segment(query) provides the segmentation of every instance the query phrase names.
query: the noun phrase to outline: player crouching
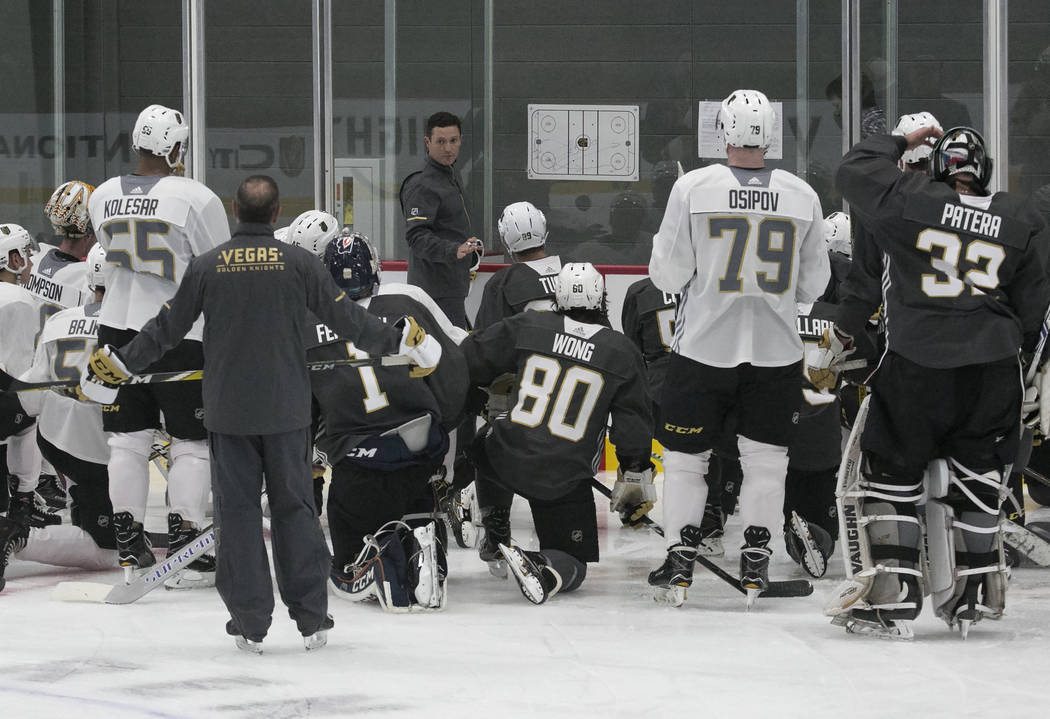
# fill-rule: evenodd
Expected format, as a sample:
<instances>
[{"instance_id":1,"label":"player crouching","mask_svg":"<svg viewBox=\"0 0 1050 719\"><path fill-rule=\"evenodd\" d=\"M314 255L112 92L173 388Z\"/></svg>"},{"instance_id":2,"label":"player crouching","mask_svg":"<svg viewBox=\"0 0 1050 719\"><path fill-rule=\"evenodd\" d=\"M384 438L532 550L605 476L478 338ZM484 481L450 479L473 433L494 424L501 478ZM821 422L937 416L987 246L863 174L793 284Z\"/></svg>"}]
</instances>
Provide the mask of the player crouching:
<instances>
[{"instance_id":1,"label":"player crouching","mask_svg":"<svg viewBox=\"0 0 1050 719\"><path fill-rule=\"evenodd\" d=\"M511 570L525 598L538 605L556 594L577 589L586 578L586 563L598 561L596 509L591 485L602 450L607 417L612 416L610 437L626 475L638 482L617 487L622 510L641 515L651 507L655 494L642 486L651 485L650 440L651 414L641 353L625 336L608 328L604 278L590 263L565 264L557 278L554 312L527 311L502 320L468 337L461 346L468 363L471 384L482 388L506 372L514 373L518 379L511 409L494 417L469 451L478 471L476 487L485 533L478 555L491 566L502 563ZM515 493L529 501L541 550L527 551L511 540L510 507Z\"/></svg>"}]
</instances>

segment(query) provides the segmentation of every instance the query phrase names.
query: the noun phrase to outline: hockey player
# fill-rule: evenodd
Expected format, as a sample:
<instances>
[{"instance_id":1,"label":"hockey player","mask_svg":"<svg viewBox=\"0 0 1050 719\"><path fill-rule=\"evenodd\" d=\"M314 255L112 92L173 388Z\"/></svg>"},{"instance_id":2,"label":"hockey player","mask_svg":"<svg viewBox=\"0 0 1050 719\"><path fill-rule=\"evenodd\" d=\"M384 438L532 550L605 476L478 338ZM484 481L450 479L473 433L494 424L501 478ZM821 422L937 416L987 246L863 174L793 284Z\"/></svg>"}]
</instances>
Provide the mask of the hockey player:
<instances>
[{"instance_id":1,"label":"hockey player","mask_svg":"<svg viewBox=\"0 0 1050 719\"><path fill-rule=\"evenodd\" d=\"M756 90L737 90L722 102L717 122L726 144L728 165L713 165L687 173L674 184L648 267L655 286L666 292L682 293L668 373L676 382L665 385L659 401L662 417L657 437L664 446L664 525L668 546L667 560L649 576L659 598L680 605L690 582L700 534L698 524L707 496L706 476L716 436L736 432L743 475L739 508L745 529L741 560L741 585L747 590L749 605L768 584L769 541L781 529L787 452L801 400L802 344L796 329L797 302L812 302L824 291L829 277L828 258L823 237L823 215L817 195L805 182L782 170L765 168L765 153L773 138L774 113L766 96ZM726 424L731 410L736 414L735 431Z\"/></svg>"},{"instance_id":2,"label":"hockey player","mask_svg":"<svg viewBox=\"0 0 1050 719\"><path fill-rule=\"evenodd\" d=\"M181 112L155 104L140 112L132 133L132 145L139 157L135 173L111 178L97 188L89 199L89 216L112 269L99 317L98 344L120 347L132 340L144 324L174 295L192 258L212 249L230 238L226 213L219 198L200 182L176 175L187 148L189 129ZM192 538L203 521L208 499L210 470L200 382L120 387L116 400L102 412L111 452L109 467L111 493L121 566L132 568L150 566L155 562L143 524L149 485L148 461L155 429L164 428L172 437L168 480L169 522L169 551L176 550ZM145 371L177 370L202 367L203 318L196 322L183 341Z\"/></svg>"},{"instance_id":3,"label":"hockey player","mask_svg":"<svg viewBox=\"0 0 1050 719\"><path fill-rule=\"evenodd\" d=\"M0 369L17 378L32 365L35 338L40 328L39 306L35 297L24 288L32 268L31 253L34 242L26 229L14 224L0 224L0 326L3 336L0 346ZM37 446L35 421L25 410L18 395L13 392L0 393L0 441L7 445L7 465L6 469L17 479L8 508L8 518L40 526L61 522L60 518L48 512L46 504L35 492L41 472L41 456ZM8 481L5 471L2 480Z\"/></svg>"},{"instance_id":4,"label":"hockey player","mask_svg":"<svg viewBox=\"0 0 1050 719\"><path fill-rule=\"evenodd\" d=\"M481 330L498 321L529 309L548 311L554 309L554 284L563 264L559 256L547 256L545 248L548 233L544 214L529 202L516 202L505 207L498 221L498 231L513 264L496 272L485 285L474 325L475 330Z\"/></svg>"},{"instance_id":5,"label":"hockey player","mask_svg":"<svg viewBox=\"0 0 1050 719\"><path fill-rule=\"evenodd\" d=\"M503 373L514 372L519 378L516 403L511 410L496 417L471 449L478 470L477 491L486 533L478 553L497 572L501 561L511 569L525 598L538 605L557 593L575 590L586 577L586 563L598 561L596 510L591 485L603 447L607 418L612 415L610 438L616 446L621 472L613 491L614 511L627 511L656 498L649 458L651 417L641 354L623 335L608 328L604 279L590 263L569 263L558 274L555 312L526 312L504 319L467 338L462 345L473 385L485 386ZM529 500L541 550L528 552L511 540L510 509L514 493Z\"/></svg>"},{"instance_id":6,"label":"hockey player","mask_svg":"<svg viewBox=\"0 0 1050 719\"><path fill-rule=\"evenodd\" d=\"M1017 359L1020 348L1034 349L1050 295L1050 286L1044 270L1049 243L1043 220L1025 201L1005 193L988 194L992 166L982 137L974 129L923 127L904 136L876 136L860 142L843 160L835 182L867 228L866 238L883 258L882 296L887 346L874 377L866 421L859 439L860 461L845 462L841 489L848 580L825 612L850 631L906 638L928 592L936 614L965 635L976 620L1003 616L1007 580L999 521L1005 469L1017 456L1022 386ZM871 300L864 301L848 290L833 327L826 332L820 366L835 366L851 353L853 338L867 323ZM900 172L901 155L939 137L930 156L931 175ZM924 541L916 507L926 489L926 572L919 562Z\"/></svg>"},{"instance_id":7,"label":"hockey player","mask_svg":"<svg viewBox=\"0 0 1050 719\"><path fill-rule=\"evenodd\" d=\"M102 407L59 392L34 391L20 395L27 412L39 418L37 440L44 457L70 481L71 523L59 526L33 527L27 522L0 520L0 590L3 586L4 558L13 553L19 560L90 569L113 567L117 560L107 469L109 450L102 427ZM61 311L46 321L38 343L32 366L20 379L31 382L79 378L96 343L97 318L104 290L105 251L98 245L89 250L87 280L94 294L94 303Z\"/></svg>"},{"instance_id":8,"label":"hockey player","mask_svg":"<svg viewBox=\"0 0 1050 719\"><path fill-rule=\"evenodd\" d=\"M458 421L467 387L466 368L456 340L446 332L454 328L434 302L417 287L395 283L380 285L380 258L366 236L352 232L329 241L323 260L326 268L348 297L390 325L408 314L442 344L442 360L436 369L424 377L414 377L403 367L340 368L311 374L311 383L323 430L316 442L318 451L332 467L327 513L333 549L331 577L337 597L355 600L374 598L388 611L443 609L445 602L445 574L444 538L433 519L434 498L428 482L440 470L449 442L449 432ZM313 360L369 357L320 323L310 329L308 358Z\"/></svg>"}]
</instances>

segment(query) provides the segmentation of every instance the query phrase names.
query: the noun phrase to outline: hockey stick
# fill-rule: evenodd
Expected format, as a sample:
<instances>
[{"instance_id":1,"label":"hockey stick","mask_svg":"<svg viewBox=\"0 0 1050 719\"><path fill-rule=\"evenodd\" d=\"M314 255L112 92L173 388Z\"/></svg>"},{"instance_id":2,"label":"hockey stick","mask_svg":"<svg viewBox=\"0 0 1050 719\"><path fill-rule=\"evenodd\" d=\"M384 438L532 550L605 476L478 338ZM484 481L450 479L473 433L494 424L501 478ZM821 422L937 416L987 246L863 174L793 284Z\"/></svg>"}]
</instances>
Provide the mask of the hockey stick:
<instances>
[{"instance_id":1,"label":"hockey stick","mask_svg":"<svg viewBox=\"0 0 1050 719\"><path fill-rule=\"evenodd\" d=\"M772 598L789 597L801 597L808 596L813 593L813 586L808 580L785 580L783 581L770 581L767 587L759 596ZM695 560L739 592L746 595L748 591L741 586L740 578L729 573L707 558L698 554ZM612 491L594 477L591 482L594 489L607 498L611 498ZM644 514L640 521L650 527L661 536L665 535L661 526Z\"/></svg>"},{"instance_id":2,"label":"hockey stick","mask_svg":"<svg viewBox=\"0 0 1050 719\"><path fill-rule=\"evenodd\" d=\"M340 367L394 366L410 364L411 360L405 355L387 355L363 359L352 359L348 358L309 361L305 364L309 371L324 371ZM9 390L17 392L56 389L64 387L79 386L80 381L72 379L64 380L52 380L41 382L24 382L0 370L0 392ZM202 380L203 370L168 371L134 376L122 384L127 385Z\"/></svg>"},{"instance_id":3,"label":"hockey stick","mask_svg":"<svg viewBox=\"0 0 1050 719\"><path fill-rule=\"evenodd\" d=\"M216 538L213 525L208 525L203 531L177 552L145 570L141 570L132 582L113 585L85 582L60 582L53 591L52 599L62 601L75 601L114 604L130 604L165 583L166 580L177 578L188 568L190 564L215 548Z\"/></svg>"}]
</instances>

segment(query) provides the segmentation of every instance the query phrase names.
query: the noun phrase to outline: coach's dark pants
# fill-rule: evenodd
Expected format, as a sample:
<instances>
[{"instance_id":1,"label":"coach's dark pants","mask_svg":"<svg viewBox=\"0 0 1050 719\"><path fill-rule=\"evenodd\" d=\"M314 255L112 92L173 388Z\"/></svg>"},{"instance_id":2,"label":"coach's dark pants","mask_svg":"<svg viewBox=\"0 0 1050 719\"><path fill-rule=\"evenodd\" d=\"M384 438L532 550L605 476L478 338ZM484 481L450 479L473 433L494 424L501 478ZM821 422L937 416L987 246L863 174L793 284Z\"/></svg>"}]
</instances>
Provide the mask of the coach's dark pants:
<instances>
[{"instance_id":1,"label":"coach's dark pants","mask_svg":"<svg viewBox=\"0 0 1050 719\"><path fill-rule=\"evenodd\" d=\"M327 614L327 585L330 559L314 503L309 428L266 435L245 435L209 434L216 527L218 540L216 586L238 629L245 637L258 640L265 636L270 625L275 604L262 528L261 494L264 477L271 511L271 534L277 584L282 598L302 634L311 634L319 629Z\"/></svg>"}]
</instances>

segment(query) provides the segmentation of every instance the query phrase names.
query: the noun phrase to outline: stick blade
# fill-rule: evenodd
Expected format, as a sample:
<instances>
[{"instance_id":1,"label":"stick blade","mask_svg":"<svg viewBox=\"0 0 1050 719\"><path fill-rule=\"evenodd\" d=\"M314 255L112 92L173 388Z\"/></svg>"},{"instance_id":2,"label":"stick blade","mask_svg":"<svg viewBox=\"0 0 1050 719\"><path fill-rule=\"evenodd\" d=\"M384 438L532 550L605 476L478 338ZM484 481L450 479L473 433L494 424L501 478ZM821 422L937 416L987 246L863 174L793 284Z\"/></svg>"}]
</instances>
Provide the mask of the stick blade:
<instances>
[{"instance_id":1,"label":"stick blade","mask_svg":"<svg viewBox=\"0 0 1050 719\"><path fill-rule=\"evenodd\" d=\"M57 601L99 603L105 603L108 596L113 589L113 585L98 583L65 581L57 584L52 591L51 599Z\"/></svg>"},{"instance_id":2,"label":"stick blade","mask_svg":"<svg viewBox=\"0 0 1050 719\"><path fill-rule=\"evenodd\" d=\"M807 580L798 580L772 581L760 596L776 598L801 597L810 596L814 590L812 583Z\"/></svg>"}]
</instances>

